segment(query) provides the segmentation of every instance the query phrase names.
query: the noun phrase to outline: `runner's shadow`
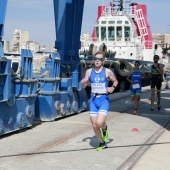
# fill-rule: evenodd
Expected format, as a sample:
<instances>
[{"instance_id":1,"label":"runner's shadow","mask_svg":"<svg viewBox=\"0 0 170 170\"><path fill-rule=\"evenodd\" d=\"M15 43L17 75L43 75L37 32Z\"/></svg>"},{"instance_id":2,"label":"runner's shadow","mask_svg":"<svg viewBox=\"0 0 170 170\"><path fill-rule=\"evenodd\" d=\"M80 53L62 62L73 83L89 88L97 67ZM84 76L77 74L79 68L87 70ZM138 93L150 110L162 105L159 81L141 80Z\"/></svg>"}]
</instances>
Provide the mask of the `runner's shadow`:
<instances>
[{"instance_id":1,"label":"runner's shadow","mask_svg":"<svg viewBox=\"0 0 170 170\"><path fill-rule=\"evenodd\" d=\"M89 141L89 145L93 147L97 147L99 144L99 142L96 136L92 136L94 137L87 137L82 140L82 142L86 142ZM112 139L108 139L107 143L106 141L107 144L112 142L114 140Z\"/></svg>"}]
</instances>

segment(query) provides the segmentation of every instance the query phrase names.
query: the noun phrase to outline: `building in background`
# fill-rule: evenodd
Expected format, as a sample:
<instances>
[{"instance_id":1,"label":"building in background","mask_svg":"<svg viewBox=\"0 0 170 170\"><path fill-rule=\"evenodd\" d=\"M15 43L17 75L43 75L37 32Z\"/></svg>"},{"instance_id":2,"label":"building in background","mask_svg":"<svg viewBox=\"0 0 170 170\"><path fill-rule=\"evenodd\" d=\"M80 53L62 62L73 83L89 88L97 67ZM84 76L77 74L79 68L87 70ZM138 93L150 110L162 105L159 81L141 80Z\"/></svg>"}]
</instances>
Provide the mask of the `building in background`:
<instances>
[{"instance_id":1,"label":"building in background","mask_svg":"<svg viewBox=\"0 0 170 170\"><path fill-rule=\"evenodd\" d=\"M153 40L157 47L155 48L161 48L161 52L162 53L158 54L161 58L161 59L160 63L164 64L164 71L166 72L168 71L169 73L170 69L170 34L162 34L158 33L160 34L152 34Z\"/></svg>"},{"instance_id":2,"label":"building in background","mask_svg":"<svg viewBox=\"0 0 170 170\"><path fill-rule=\"evenodd\" d=\"M13 37L12 42L13 51L16 52L20 53L21 48L22 44L27 43L28 40L29 42L29 35L28 31L26 31L15 29L13 33Z\"/></svg>"},{"instance_id":3,"label":"building in background","mask_svg":"<svg viewBox=\"0 0 170 170\"><path fill-rule=\"evenodd\" d=\"M4 41L4 52L6 53L10 51L10 42L5 40Z\"/></svg>"},{"instance_id":4,"label":"building in background","mask_svg":"<svg viewBox=\"0 0 170 170\"><path fill-rule=\"evenodd\" d=\"M155 43L163 48L166 48L170 46L170 34L162 34L158 33L156 34L152 34L153 39L154 43Z\"/></svg>"},{"instance_id":5,"label":"building in background","mask_svg":"<svg viewBox=\"0 0 170 170\"><path fill-rule=\"evenodd\" d=\"M26 42L22 43L21 48L24 49L29 49L33 52L35 53L39 51L40 51L40 44L36 42L32 41L28 41L25 43Z\"/></svg>"}]
</instances>

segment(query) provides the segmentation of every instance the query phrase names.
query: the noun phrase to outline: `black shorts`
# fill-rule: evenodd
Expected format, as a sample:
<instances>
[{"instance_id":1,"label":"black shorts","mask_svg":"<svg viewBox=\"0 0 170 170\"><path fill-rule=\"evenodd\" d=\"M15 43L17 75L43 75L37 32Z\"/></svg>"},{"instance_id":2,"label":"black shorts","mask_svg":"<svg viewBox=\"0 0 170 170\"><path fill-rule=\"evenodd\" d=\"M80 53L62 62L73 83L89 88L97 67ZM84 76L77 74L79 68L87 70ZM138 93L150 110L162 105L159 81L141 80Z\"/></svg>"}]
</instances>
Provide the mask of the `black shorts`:
<instances>
[{"instance_id":1,"label":"black shorts","mask_svg":"<svg viewBox=\"0 0 170 170\"><path fill-rule=\"evenodd\" d=\"M155 88L155 86L157 90L161 90L162 82L162 78L160 77L156 77L158 78L151 78L150 85L151 83L151 88Z\"/></svg>"}]
</instances>

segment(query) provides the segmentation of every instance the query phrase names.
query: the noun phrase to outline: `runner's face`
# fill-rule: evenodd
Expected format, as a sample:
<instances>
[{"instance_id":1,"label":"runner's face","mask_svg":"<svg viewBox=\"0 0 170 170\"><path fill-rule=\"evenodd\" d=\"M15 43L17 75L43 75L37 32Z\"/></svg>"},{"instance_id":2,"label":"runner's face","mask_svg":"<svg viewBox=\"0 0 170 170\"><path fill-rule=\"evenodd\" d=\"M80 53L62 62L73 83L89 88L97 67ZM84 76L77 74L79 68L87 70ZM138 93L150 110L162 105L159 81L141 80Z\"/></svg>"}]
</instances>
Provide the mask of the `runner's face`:
<instances>
[{"instance_id":1,"label":"runner's face","mask_svg":"<svg viewBox=\"0 0 170 170\"><path fill-rule=\"evenodd\" d=\"M139 68L140 64L138 63L133 64L135 65L135 69L138 70L139 70Z\"/></svg>"},{"instance_id":2,"label":"runner's face","mask_svg":"<svg viewBox=\"0 0 170 170\"><path fill-rule=\"evenodd\" d=\"M103 65L104 59L102 54L97 54L94 58L94 63L96 67L101 67Z\"/></svg>"},{"instance_id":3,"label":"runner's face","mask_svg":"<svg viewBox=\"0 0 170 170\"><path fill-rule=\"evenodd\" d=\"M158 63L159 58L158 57L154 57L154 63Z\"/></svg>"}]
</instances>

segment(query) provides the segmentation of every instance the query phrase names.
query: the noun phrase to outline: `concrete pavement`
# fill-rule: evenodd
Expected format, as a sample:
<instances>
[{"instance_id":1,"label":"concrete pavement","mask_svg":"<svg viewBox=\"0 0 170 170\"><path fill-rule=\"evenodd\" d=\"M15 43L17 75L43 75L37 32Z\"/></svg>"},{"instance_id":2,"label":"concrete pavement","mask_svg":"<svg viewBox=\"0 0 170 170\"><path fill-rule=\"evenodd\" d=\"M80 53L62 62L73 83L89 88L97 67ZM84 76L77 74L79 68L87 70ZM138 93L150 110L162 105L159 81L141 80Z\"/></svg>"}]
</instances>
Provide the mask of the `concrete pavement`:
<instances>
[{"instance_id":1,"label":"concrete pavement","mask_svg":"<svg viewBox=\"0 0 170 170\"><path fill-rule=\"evenodd\" d=\"M105 169L112 170L128 169L141 170L169 170L170 166L169 162L170 158L170 136L169 127L170 109L169 105L170 101L170 89L164 89L165 83L164 84L162 94L162 108L159 112L156 108L152 113L150 110L150 87L144 87L141 96L141 101L138 109L139 113L138 115L133 115L133 104L130 99L129 95L129 91L114 94L110 96L111 100L111 105L109 114L107 119L107 123L109 131L109 139L107 143L108 148L98 152L94 149L98 144L90 123L88 112L85 112L52 122L46 122L41 124L37 124L31 128L23 131L7 135L0 138L0 170L31 170L36 169L47 170L85 170L89 169L94 170L101 170Z\"/></svg>"}]
</instances>

